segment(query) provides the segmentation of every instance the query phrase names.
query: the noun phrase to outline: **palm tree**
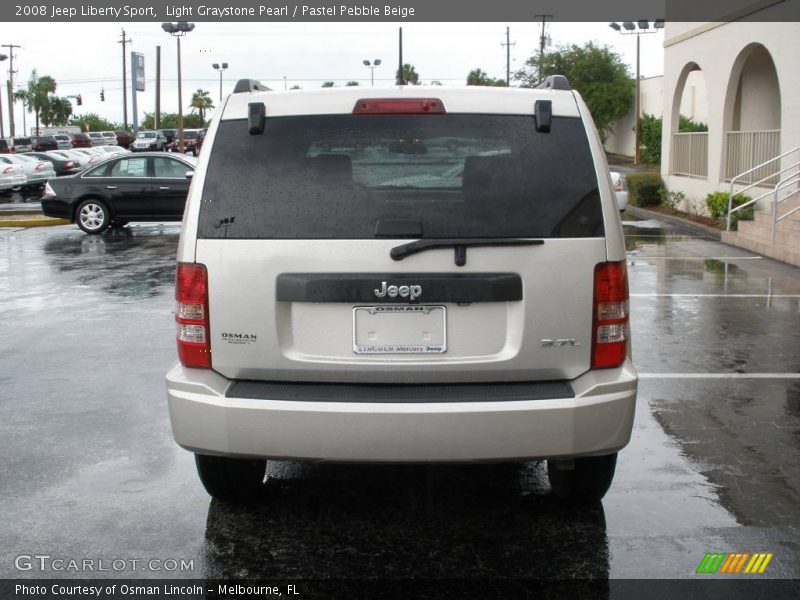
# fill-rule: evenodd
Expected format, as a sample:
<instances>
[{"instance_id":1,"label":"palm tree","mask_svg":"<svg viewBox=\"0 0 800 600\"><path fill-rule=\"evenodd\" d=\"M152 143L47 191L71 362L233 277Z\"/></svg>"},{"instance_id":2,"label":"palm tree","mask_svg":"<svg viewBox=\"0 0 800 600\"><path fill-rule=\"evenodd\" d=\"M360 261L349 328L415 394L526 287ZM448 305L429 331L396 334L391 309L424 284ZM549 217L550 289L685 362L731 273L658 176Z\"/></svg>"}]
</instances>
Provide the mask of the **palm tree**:
<instances>
[{"instance_id":1,"label":"palm tree","mask_svg":"<svg viewBox=\"0 0 800 600\"><path fill-rule=\"evenodd\" d=\"M66 125L72 113L72 104L66 97L52 97L46 110L42 114L42 120L45 126L51 125Z\"/></svg>"},{"instance_id":2,"label":"palm tree","mask_svg":"<svg viewBox=\"0 0 800 600\"><path fill-rule=\"evenodd\" d=\"M214 105L209 92L201 89L198 89L193 95L191 100L190 107L198 111L201 121L205 122L205 115L207 110L213 108Z\"/></svg>"},{"instance_id":3,"label":"palm tree","mask_svg":"<svg viewBox=\"0 0 800 600\"><path fill-rule=\"evenodd\" d=\"M35 115L36 129L39 129L40 114L48 111L50 100L49 94L55 93L56 87L56 81L51 77L46 75L39 77L35 68L31 73L28 83L27 90L28 111L33 111Z\"/></svg>"},{"instance_id":4,"label":"palm tree","mask_svg":"<svg viewBox=\"0 0 800 600\"><path fill-rule=\"evenodd\" d=\"M415 85L419 85L419 76L415 69L413 65L407 63L403 65L402 72L403 80L408 84ZM399 75L399 69L398 72Z\"/></svg>"}]
</instances>

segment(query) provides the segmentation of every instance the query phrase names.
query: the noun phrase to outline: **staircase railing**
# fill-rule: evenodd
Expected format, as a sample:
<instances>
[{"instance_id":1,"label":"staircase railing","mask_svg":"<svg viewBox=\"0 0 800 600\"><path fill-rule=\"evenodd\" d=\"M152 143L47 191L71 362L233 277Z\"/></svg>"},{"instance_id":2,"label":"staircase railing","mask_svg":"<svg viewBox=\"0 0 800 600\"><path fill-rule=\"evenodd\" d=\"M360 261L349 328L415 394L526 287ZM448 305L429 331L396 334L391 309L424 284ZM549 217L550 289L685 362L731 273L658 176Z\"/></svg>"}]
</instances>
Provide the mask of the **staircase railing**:
<instances>
[{"instance_id":1,"label":"staircase railing","mask_svg":"<svg viewBox=\"0 0 800 600\"><path fill-rule=\"evenodd\" d=\"M800 183L800 170L792 175L781 181L776 185L773 198L772 214L773 218L771 235L772 243L775 246L777 229L777 224L791 215L800 210L800 204L792 209L781 215L779 213L779 207L780 203L794 195L800 188L797 183ZM790 188L794 184L794 189L788 194L782 198L779 198L779 191L786 188Z\"/></svg>"},{"instance_id":2,"label":"staircase railing","mask_svg":"<svg viewBox=\"0 0 800 600\"><path fill-rule=\"evenodd\" d=\"M748 207L769 196L773 195L773 245L775 236L775 228L778 222L790 214L794 213L797 208L778 218L778 204L793 194L794 190L782 199L778 199L780 190L788 189L792 184L797 184L800 179L800 161L795 162L754 182L738 190L738 195L757 187L763 187L766 183L770 188L747 202L733 207L734 189L736 182L743 179L756 171L792 155L800 159L800 147L796 147L739 174L731 179L728 206L727 222L726 229L730 231L733 214ZM774 180L775 176L779 178L778 184L773 184L767 180Z\"/></svg>"}]
</instances>

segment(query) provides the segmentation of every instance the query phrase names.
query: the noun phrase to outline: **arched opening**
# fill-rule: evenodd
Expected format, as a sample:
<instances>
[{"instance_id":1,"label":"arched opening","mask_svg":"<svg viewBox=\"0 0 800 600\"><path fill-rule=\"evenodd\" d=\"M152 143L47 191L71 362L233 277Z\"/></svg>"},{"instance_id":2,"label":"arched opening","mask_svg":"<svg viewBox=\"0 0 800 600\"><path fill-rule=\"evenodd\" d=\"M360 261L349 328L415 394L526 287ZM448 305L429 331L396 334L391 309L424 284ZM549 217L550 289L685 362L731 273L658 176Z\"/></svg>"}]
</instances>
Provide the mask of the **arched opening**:
<instances>
[{"instance_id":1,"label":"arched opening","mask_svg":"<svg viewBox=\"0 0 800 600\"><path fill-rule=\"evenodd\" d=\"M724 177L728 180L775 157L780 154L780 135L781 109L780 88L776 69L769 51L761 44L755 43L749 45L742 50L733 65L726 94L724 120L726 129L725 166ZM751 183L767 178L764 183L770 183L769 178L778 171L780 164L776 161L745 177Z\"/></svg>"},{"instance_id":2,"label":"arched opening","mask_svg":"<svg viewBox=\"0 0 800 600\"><path fill-rule=\"evenodd\" d=\"M708 173L708 135L707 131L708 107L705 79L703 72L697 63L691 62L684 66L677 81L671 106L672 126L670 134L672 138L670 168L670 174L693 177L706 178Z\"/></svg>"}]
</instances>

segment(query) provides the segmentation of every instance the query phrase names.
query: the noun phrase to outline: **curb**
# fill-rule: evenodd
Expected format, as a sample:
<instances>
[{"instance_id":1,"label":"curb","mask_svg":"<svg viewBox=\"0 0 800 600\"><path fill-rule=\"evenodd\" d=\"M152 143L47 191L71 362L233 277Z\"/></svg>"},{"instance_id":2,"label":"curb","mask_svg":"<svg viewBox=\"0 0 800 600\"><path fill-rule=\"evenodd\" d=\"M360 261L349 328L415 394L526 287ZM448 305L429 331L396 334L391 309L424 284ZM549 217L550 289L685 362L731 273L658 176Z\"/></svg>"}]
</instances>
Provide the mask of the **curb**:
<instances>
[{"instance_id":1,"label":"curb","mask_svg":"<svg viewBox=\"0 0 800 600\"><path fill-rule=\"evenodd\" d=\"M0 218L0 228L22 228L37 227L61 225L66 225L70 224L70 221L65 219L51 218L10 219L4 219Z\"/></svg>"},{"instance_id":2,"label":"curb","mask_svg":"<svg viewBox=\"0 0 800 600\"><path fill-rule=\"evenodd\" d=\"M710 238L716 241L721 241L721 231L717 229L679 217L649 210L639 207L629 205L625 212L637 218L659 220L673 225L686 232Z\"/></svg>"}]
</instances>

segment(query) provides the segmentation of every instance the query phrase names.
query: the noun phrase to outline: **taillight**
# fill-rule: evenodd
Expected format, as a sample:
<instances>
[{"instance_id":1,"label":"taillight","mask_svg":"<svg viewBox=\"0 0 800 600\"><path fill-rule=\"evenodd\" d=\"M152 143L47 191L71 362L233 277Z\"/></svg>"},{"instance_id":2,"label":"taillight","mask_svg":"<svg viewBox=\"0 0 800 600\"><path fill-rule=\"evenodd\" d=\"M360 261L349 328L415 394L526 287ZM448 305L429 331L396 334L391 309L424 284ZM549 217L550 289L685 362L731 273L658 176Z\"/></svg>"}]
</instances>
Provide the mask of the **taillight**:
<instances>
[{"instance_id":1,"label":"taillight","mask_svg":"<svg viewBox=\"0 0 800 600\"><path fill-rule=\"evenodd\" d=\"M382 115L411 114L447 114L441 99L435 98L375 98L373 99L359 99L356 103L353 110L354 115L378 114Z\"/></svg>"},{"instance_id":2,"label":"taillight","mask_svg":"<svg viewBox=\"0 0 800 600\"><path fill-rule=\"evenodd\" d=\"M195 368L211 368L211 351L208 306L208 284L207 271L205 265L196 263L178 263L176 278L176 313L177 343L179 359L184 366Z\"/></svg>"},{"instance_id":3,"label":"taillight","mask_svg":"<svg viewBox=\"0 0 800 600\"><path fill-rule=\"evenodd\" d=\"M622 262L599 263L595 268L594 279L592 362L592 368L611 368L620 366L624 361L627 354L629 334L629 299L626 263Z\"/></svg>"},{"instance_id":4,"label":"taillight","mask_svg":"<svg viewBox=\"0 0 800 600\"><path fill-rule=\"evenodd\" d=\"M45 165L44 163L40 163L36 165L35 170L37 171L41 171L45 169Z\"/></svg>"},{"instance_id":5,"label":"taillight","mask_svg":"<svg viewBox=\"0 0 800 600\"><path fill-rule=\"evenodd\" d=\"M64 164L63 168L68 169L68 168L72 168L74 165L75 164L71 161L66 161Z\"/></svg>"},{"instance_id":6,"label":"taillight","mask_svg":"<svg viewBox=\"0 0 800 600\"><path fill-rule=\"evenodd\" d=\"M4 169L3 172L4 175L7 175L13 172L13 166L9 166Z\"/></svg>"},{"instance_id":7,"label":"taillight","mask_svg":"<svg viewBox=\"0 0 800 600\"><path fill-rule=\"evenodd\" d=\"M55 191L54 190L51 186L49 181L45 183L44 197L49 198L55 197L56 195Z\"/></svg>"}]
</instances>

